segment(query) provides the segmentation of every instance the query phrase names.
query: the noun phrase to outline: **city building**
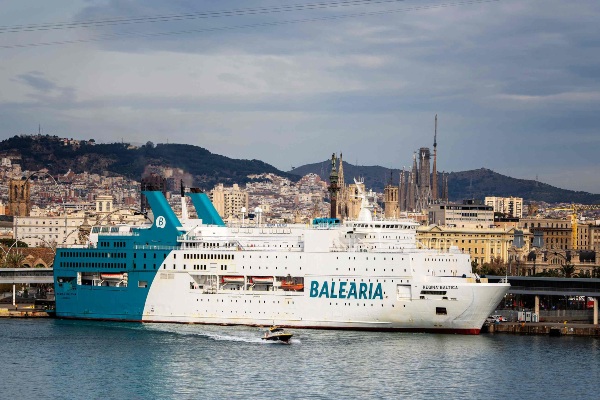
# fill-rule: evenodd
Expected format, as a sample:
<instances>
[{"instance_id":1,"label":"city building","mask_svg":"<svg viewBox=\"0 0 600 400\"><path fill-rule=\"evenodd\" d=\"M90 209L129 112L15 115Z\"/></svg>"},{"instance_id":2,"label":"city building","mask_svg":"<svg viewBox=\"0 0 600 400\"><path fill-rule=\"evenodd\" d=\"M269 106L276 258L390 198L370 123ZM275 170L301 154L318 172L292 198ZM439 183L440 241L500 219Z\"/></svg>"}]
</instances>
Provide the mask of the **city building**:
<instances>
[{"instance_id":1,"label":"city building","mask_svg":"<svg viewBox=\"0 0 600 400\"><path fill-rule=\"evenodd\" d=\"M357 197L358 193L367 193L364 182L360 181L356 181L355 183L347 184L345 182L343 164L342 153L340 153L339 164L339 169L335 171L335 154L332 159L332 174L330 177L330 200L333 195L332 190L332 177L335 182L335 201L331 200L331 210L330 217L339 218L343 220L351 219L357 219L360 211L361 203L361 199ZM370 192L366 195L373 197L374 193Z\"/></svg>"},{"instance_id":2,"label":"city building","mask_svg":"<svg viewBox=\"0 0 600 400\"><path fill-rule=\"evenodd\" d=\"M248 197L248 193L240 188L238 184L234 184L232 187L226 188L223 184L219 184L209 192L209 196L216 210L223 219L237 219L241 217L242 209L244 207L248 213L249 208Z\"/></svg>"},{"instance_id":3,"label":"city building","mask_svg":"<svg viewBox=\"0 0 600 400\"><path fill-rule=\"evenodd\" d=\"M15 216L28 216L31 208L30 193L30 181L23 179L11 179L9 183L9 209L8 214Z\"/></svg>"},{"instance_id":4,"label":"city building","mask_svg":"<svg viewBox=\"0 0 600 400\"><path fill-rule=\"evenodd\" d=\"M399 179L398 186L393 185L392 178L384 190L385 215L389 217L398 216L402 213L424 213L430 204L448 203L448 181L447 176L442 175L441 184L441 196L440 192L437 167L437 114L435 120L435 125L433 149L433 170L430 169L431 163L431 150L427 147L423 147L413 154L412 170L408 171L402 170Z\"/></svg>"},{"instance_id":5,"label":"city building","mask_svg":"<svg viewBox=\"0 0 600 400\"><path fill-rule=\"evenodd\" d=\"M116 208L113 205L113 198L109 195L99 195L96 200L95 212L89 212L79 211L71 213L47 214L39 214L35 216L14 217L13 222L14 238L24 242L33 247L54 247L58 245L70 245L85 244L92 225L110 225L121 224L140 225L144 223L146 218L139 213L136 214L133 210Z\"/></svg>"},{"instance_id":6,"label":"city building","mask_svg":"<svg viewBox=\"0 0 600 400\"><path fill-rule=\"evenodd\" d=\"M167 187L167 183L166 178L156 173L149 173L142 177L141 182L141 187L142 191L147 190L158 190L162 192L166 197ZM140 207L141 211L145 212L149 210L149 205L145 196L141 195L140 200L141 198Z\"/></svg>"},{"instance_id":7,"label":"city building","mask_svg":"<svg viewBox=\"0 0 600 400\"><path fill-rule=\"evenodd\" d=\"M509 260L509 250L513 244L515 228L511 228L505 229L487 226L479 227L472 225L468 227L431 225L427 226L422 226L417 229L417 238L419 242L423 247L428 248L437 249L443 252L449 251L451 246L456 246L460 251L467 252L471 255L471 260L480 265L491 262L493 258L499 258L504 261Z\"/></svg>"},{"instance_id":8,"label":"city building","mask_svg":"<svg viewBox=\"0 0 600 400\"><path fill-rule=\"evenodd\" d=\"M530 247L544 248L550 250L560 249L569 250L573 248L572 243L572 228L570 219L544 218L524 218L519 220L519 228L528 230L533 234L532 238L539 237L542 243L535 243L534 239Z\"/></svg>"},{"instance_id":9,"label":"city building","mask_svg":"<svg viewBox=\"0 0 600 400\"><path fill-rule=\"evenodd\" d=\"M493 207L494 212L503 214L508 217L519 218L523 218L523 199L518 197L502 197L490 196L485 198L485 204Z\"/></svg>"},{"instance_id":10,"label":"city building","mask_svg":"<svg viewBox=\"0 0 600 400\"><path fill-rule=\"evenodd\" d=\"M428 207L428 216L429 224L433 224L443 226L451 226L461 228L476 227L489 228L494 226L494 214L492 206L483 205L471 200L466 200L461 204L454 203L440 204L433 204Z\"/></svg>"},{"instance_id":11,"label":"city building","mask_svg":"<svg viewBox=\"0 0 600 400\"><path fill-rule=\"evenodd\" d=\"M385 218L391 219L394 218L399 218L400 214L399 190L399 186L393 185L393 176L391 176L389 184L385 186L384 191L384 212Z\"/></svg>"},{"instance_id":12,"label":"city building","mask_svg":"<svg viewBox=\"0 0 600 400\"><path fill-rule=\"evenodd\" d=\"M600 225L596 224L592 224L594 225L589 225L589 236L588 234L589 242L589 246L588 244L589 249L598 252L600 252Z\"/></svg>"}]
</instances>

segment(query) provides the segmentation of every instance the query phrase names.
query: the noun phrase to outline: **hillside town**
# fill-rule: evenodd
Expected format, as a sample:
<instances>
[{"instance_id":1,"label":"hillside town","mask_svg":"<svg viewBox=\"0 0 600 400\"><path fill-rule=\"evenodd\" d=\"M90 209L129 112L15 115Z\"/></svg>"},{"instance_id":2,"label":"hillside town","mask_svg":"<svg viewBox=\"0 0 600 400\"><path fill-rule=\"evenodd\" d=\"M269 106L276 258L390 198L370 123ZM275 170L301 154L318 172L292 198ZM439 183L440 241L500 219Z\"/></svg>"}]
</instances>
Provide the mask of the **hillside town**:
<instances>
[{"instance_id":1,"label":"hillside town","mask_svg":"<svg viewBox=\"0 0 600 400\"><path fill-rule=\"evenodd\" d=\"M600 264L596 257L600 247L600 206L576 204L551 204L530 201L527 205L520 197L499 197L491 193L485 198L449 202L448 182L445 176L438 183L437 162L437 147L435 139L433 151L425 147L414 153L412 169L390 179L382 194L367 189L359 177L344 177L342 154L332 156L329 180L324 180L314 173L301 177L297 182L271 173L250 175L248 184L227 186L218 183L208 193L218 213L227 224L308 224L315 218L329 217L350 220L357 218L361 205L360 193L365 193L373 207L372 212L375 219L412 219L421 224L417 231L419 246L446 251L453 247L470 254L474 270L482 274L534 275L600 277ZM21 168L19 156L3 156L0 165L0 237L3 241L3 265L16 262L8 256L13 247L9 243L21 243L27 246L25 253L37 248L51 251L58 246L83 246L93 226L122 224L143 225L152 218L140 194L141 190L149 188L162 191L173 209L181 216L181 196L192 184L190 175L181 169L149 164L138 182L125 177L73 172L52 176L47 169L28 171ZM37 253L35 257L21 257L18 266L52 266L52 256L40 257ZM81 146L80 140L62 139L64 146ZM193 208L187 204L193 218ZM86 140L86 146L95 144Z\"/></svg>"}]
</instances>

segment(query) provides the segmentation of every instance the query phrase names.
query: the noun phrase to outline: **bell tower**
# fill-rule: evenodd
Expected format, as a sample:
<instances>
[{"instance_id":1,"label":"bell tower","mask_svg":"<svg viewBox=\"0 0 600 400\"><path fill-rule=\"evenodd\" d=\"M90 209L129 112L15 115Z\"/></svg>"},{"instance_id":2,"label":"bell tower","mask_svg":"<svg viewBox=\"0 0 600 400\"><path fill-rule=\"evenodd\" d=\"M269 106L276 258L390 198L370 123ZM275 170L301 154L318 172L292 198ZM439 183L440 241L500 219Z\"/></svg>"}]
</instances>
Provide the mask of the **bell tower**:
<instances>
[{"instance_id":1,"label":"bell tower","mask_svg":"<svg viewBox=\"0 0 600 400\"><path fill-rule=\"evenodd\" d=\"M328 188L330 195L331 204L330 213L330 218L337 218L337 201L338 193L340 189L338 182L339 182L339 178L338 173L336 167L336 161L335 154L336 153L332 154L331 163L332 169L329 178L330 184Z\"/></svg>"},{"instance_id":2,"label":"bell tower","mask_svg":"<svg viewBox=\"0 0 600 400\"><path fill-rule=\"evenodd\" d=\"M397 218L399 215L399 206L398 197L399 187L393 185L393 171L390 171L390 180L388 184L384 189L384 212L385 218Z\"/></svg>"},{"instance_id":3,"label":"bell tower","mask_svg":"<svg viewBox=\"0 0 600 400\"><path fill-rule=\"evenodd\" d=\"M21 180L10 180L9 187L9 210L8 214L14 216L29 216L31 208L30 197L30 181L23 179Z\"/></svg>"}]
</instances>

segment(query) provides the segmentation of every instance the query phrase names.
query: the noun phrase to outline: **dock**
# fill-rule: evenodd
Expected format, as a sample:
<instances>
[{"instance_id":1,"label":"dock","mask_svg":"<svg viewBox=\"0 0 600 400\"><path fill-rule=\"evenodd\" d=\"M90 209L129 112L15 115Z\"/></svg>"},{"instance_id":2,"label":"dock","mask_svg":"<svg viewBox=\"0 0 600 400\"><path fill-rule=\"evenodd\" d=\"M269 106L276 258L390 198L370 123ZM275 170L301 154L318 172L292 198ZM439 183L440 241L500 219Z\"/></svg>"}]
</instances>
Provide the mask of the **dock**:
<instances>
[{"instance_id":1,"label":"dock","mask_svg":"<svg viewBox=\"0 0 600 400\"><path fill-rule=\"evenodd\" d=\"M0 304L0 318L50 318L52 315L48 313L46 309L30 305L16 306Z\"/></svg>"},{"instance_id":2,"label":"dock","mask_svg":"<svg viewBox=\"0 0 600 400\"><path fill-rule=\"evenodd\" d=\"M581 323L573 323L565 322L561 323L545 322L500 322L502 323L485 324L481 333L505 333L519 335L544 335L557 337L562 336L597 337L600 337L600 325Z\"/></svg>"}]
</instances>

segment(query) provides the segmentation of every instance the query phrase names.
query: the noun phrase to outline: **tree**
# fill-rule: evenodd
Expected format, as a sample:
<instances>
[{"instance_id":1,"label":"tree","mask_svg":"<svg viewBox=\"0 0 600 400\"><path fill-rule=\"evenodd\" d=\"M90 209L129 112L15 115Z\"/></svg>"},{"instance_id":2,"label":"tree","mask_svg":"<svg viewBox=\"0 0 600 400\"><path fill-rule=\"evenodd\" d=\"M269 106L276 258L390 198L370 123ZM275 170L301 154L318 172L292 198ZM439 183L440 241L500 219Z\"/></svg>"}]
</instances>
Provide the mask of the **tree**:
<instances>
[{"instance_id":1,"label":"tree","mask_svg":"<svg viewBox=\"0 0 600 400\"><path fill-rule=\"evenodd\" d=\"M572 264L568 263L565 263L565 264L561 266L560 270L563 276L567 278L570 278L576 275L573 273L575 272L575 268Z\"/></svg>"},{"instance_id":2,"label":"tree","mask_svg":"<svg viewBox=\"0 0 600 400\"><path fill-rule=\"evenodd\" d=\"M478 271L478 265L477 261L473 260L471 263L472 271L473 273L477 273Z\"/></svg>"},{"instance_id":3,"label":"tree","mask_svg":"<svg viewBox=\"0 0 600 400\"><path fill-rule=\"evenodd\" d=\"M15 240L13 239L0 239L0 245L4 245L6 247L10 247L14 245L14 246L21 247L28 247L27 243L21 241L17 241L17 243L15 246Z\"/></svg>"},{"instance_id":4,"label":"tree","mask_svg":"<svg viewBox=\"0 0 600 400\"><path fill-rule=\"evenodd\" d=\"M25 257L22 253L18 252L11 252L6 256L5 261L5 266L8 268L17 268L21 267L22 262L24 261Z\"/></svg>"},{"instance_id":5,"label":"tree","mask_svg":"<svg viewBox=\"0 0 600 400\"><path fill-rule=\"evenodd\" d=\"M506 272L506 268L503 259L499 256L497 257L491 257L490 261L483 264L479 271L481 275L504 275Z\"/></svg>"}]
</instances>

